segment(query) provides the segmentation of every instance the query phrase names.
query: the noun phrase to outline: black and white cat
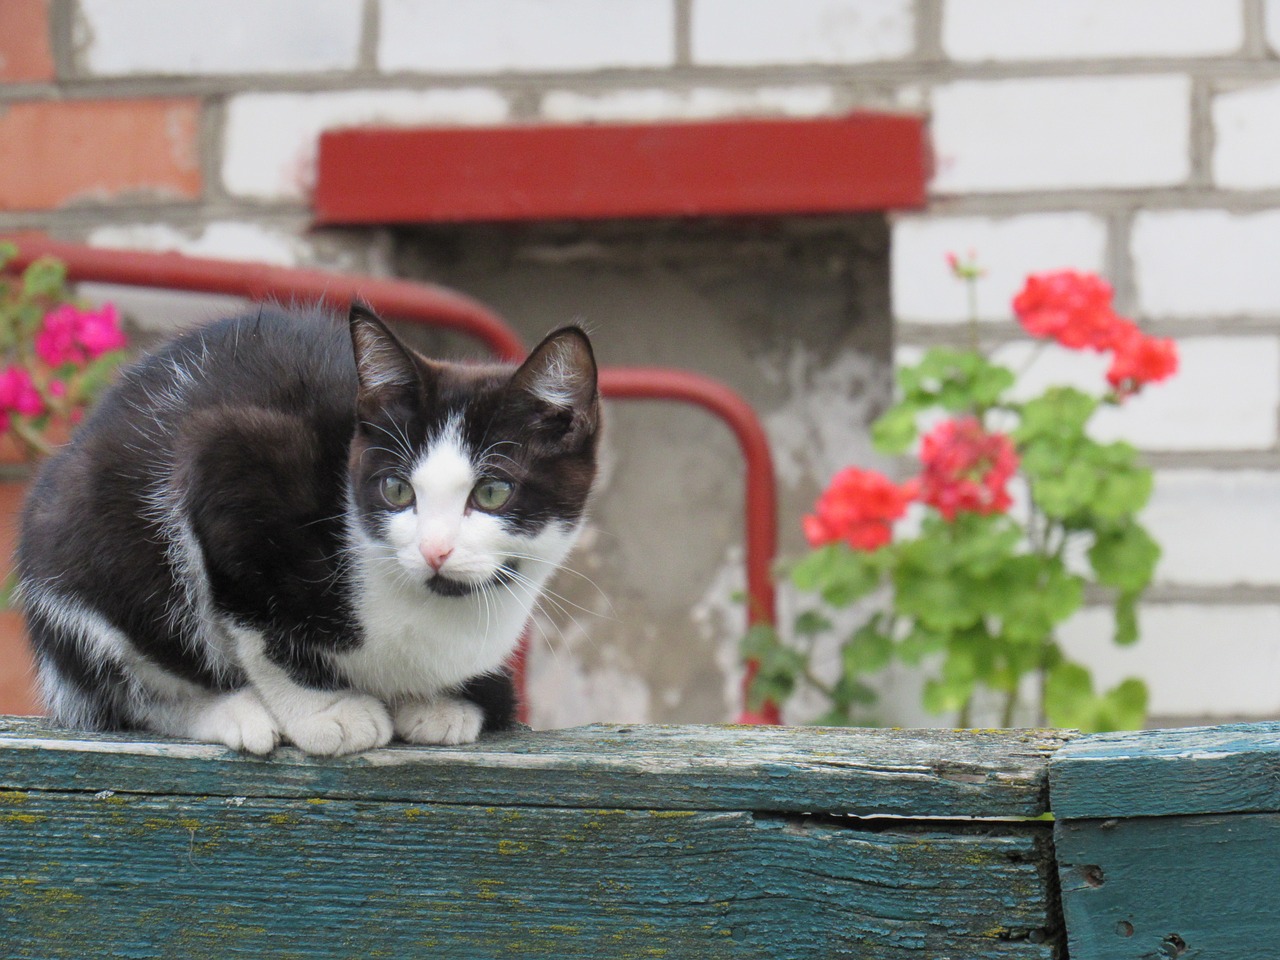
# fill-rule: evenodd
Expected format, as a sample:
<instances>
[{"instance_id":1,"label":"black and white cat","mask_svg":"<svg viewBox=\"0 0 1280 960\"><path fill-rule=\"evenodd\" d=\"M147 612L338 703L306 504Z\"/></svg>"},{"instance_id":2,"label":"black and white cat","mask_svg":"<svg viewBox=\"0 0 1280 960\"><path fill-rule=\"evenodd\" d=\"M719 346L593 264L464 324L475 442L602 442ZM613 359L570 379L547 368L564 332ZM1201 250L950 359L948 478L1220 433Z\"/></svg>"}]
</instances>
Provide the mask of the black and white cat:
<instances>
[{"instance_id":1,"label":"black and white cat","mask_svg":"<svg viewBox=\"0 0 1280 960\"><path fill-rule=\"evenodd\" d=\"M394 735L414 743L459 743L513 723L516 701L506 665L544 584L573 546L595 475L599 410L594 357L586 334L570 326L548 336L520 366L450 364L426 359L407 349L369 309L354 304L346 324L322 312L268 309L189 332L131 367L63 450L43 466L26 504L19 552L20 592L49 714L58 722L85 729L143 729L267 754L283 739L315 755L351 753L383 745Z\"/></svg>"}]
</instances>

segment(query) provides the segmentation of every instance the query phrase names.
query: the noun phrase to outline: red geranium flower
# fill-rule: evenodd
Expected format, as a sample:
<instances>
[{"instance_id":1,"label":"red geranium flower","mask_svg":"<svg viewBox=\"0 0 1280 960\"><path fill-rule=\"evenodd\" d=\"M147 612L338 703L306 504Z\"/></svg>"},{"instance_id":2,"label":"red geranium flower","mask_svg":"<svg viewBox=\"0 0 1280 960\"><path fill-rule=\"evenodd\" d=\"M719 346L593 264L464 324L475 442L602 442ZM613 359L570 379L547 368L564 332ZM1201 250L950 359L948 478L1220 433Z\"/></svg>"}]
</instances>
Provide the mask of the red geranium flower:
<instances>
[{"instance_id":1,"label":"red geranium flower","mask_svg":"<svg viewBox=\"0 0 1280 960\"><path fill-rule=\"evenodd\" d=\"M1117 339L1113 347L1115 353L1106 377L1121 398L1137 392L1144 385L1168 378L1178 370L1178 355L1175 341L1146 335L1135 325L1130 325Z\"/></svg>"},{"instance_id":2,"label":"red geranium flower","mask_svg":"<svg viewBox=\"0 0 1280 960\"><path fill-rule=\"evenodd\" d=\"M950 522L962 511L990 514L1006 511L1012 503L1006 485L1017 470L1018 460L1013 444L1005 434L986 432L975 417L944 421L923 438L920 457L924 469L921 479L920 499L938 510Z\"/></svg>"},{"instance_id":3,"label":"red geranium flower","mask_svg":"<svg viewBox=\"0 0 1280 960\"><path fill-rule=\"evenodd\" d=\"M815 513L803 517L803 528L809 544L814 548L837 542L844 542L855 549L874 550L888 543L892 538L892 522L903 516L915 492L915 484L896 485L882 474L850 467L838 472L815 504Z\"/></svg>"},{"instance_id":4,"label":"red geranium flower","mask_svg":"<svg viewBox=\"0 0 1280 960\"><path fill-rule=\"evenodd\" d=\"M1072 349L1089 348L1098 351L1110 349L1119 324L1127 323L1113 311L1112 305L1113 289L1106 281L1094 274L1070 271L1029 275L1023 289L1014 297L1013 308L1019 321L1028 332L1037 337L1050 337Z\"/></svg>"}]
</instances>

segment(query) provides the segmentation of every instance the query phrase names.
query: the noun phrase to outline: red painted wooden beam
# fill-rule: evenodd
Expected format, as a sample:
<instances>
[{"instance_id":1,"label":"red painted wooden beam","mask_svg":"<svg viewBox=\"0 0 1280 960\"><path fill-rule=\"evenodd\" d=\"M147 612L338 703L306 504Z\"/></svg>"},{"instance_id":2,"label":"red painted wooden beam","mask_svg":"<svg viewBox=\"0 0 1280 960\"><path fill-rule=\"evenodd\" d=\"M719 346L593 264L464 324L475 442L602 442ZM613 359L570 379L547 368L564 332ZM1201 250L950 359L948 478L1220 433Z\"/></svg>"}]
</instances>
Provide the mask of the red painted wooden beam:
<instances>
[{"instance_id":1,"label":"red painted wooden beam","mask_svg":"<svg viewBox=\"0 0 1280 960\"><path fill-rule=\"evenodd\" d=\"M314 209L320 225L835 213L920 207L924 204L929 160L922 120L914 116L860 113L838 118L806 119L748 119L654 124L518 126L489 128L360 128L327 132L321 135Z\"/></svg>"}]
</instances>

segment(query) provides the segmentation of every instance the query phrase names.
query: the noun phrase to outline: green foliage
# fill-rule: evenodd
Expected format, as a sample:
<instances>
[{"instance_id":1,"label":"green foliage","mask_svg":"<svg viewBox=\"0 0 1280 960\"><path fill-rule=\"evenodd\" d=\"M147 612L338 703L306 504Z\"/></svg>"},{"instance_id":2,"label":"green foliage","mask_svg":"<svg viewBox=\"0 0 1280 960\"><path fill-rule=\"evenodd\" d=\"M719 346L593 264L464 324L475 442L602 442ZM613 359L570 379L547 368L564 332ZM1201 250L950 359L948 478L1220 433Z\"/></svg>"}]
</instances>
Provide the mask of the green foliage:
<instances>
[{"instance_id":1,"label":"green foliage","mask_svg":"<svg viewBox=\"0 0 1280 960\"><path fill-rule=\"evenodd\" d=\"M1097 411L1121 401L1114 393L1095 397L1072 387L1055 387L1021 403L1009 397L1016 375L976 351L934 348L916 365L898 371L898 401L873 426L874 445L885 454L905 454L918 438L923 417L972 417L988 431L997 422L1008 429L1029 500L1016 514L958 510L951 519L928 507L915 533L870 551L835 543L815 548L788 570L791 583L818 604L798 617L785 641L769 628L755 627L742 646L744 654L759 665L749 696L754 709L767 700L782 704L804 686L818 690L830 704L818 723L869 723L876 698L868 679L897 661L927 670L922 703L931 712L956 715L965 726L980 693L1003 704L1002 722L1009 726L1019 714L1020 698L1035 690L1034 712L1042 722L1094 731L1138 727L1146 716L1146 685L1132 678L1099 693L1087 666L1068 660L1056 640L1058 629L1084 605L1087 587L1113 601L1116 644L1138 641L1137 602L1153 577L1161 550L1136 518L1152 494L1152 474L1128 443L1100 443L1088 431ZM822 641L838 643L839 664L834 678L815 677L810 660ZM837 636L840 611L856 604L874 610L848 636Z\"/></svg>"}]
</instances>

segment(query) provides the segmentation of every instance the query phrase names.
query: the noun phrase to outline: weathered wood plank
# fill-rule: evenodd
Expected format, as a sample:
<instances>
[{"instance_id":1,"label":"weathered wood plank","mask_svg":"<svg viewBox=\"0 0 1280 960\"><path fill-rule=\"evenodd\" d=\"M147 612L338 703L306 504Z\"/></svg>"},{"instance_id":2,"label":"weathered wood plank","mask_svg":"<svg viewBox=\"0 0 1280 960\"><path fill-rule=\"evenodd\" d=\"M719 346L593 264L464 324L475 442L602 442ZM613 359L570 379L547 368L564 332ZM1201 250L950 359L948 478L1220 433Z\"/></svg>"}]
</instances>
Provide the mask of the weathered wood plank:
<instances>
[{"instance_id":1,"label":"weathered wood plank","mask_svg":"<svg viewBox=\"0 0 1280 960\"><path fill-rule=\"evenodd\" d=\"M1083 736L1064 745L1049 762L1053 813L1060 818L1100 818L1280 811L1280 722L1144 731Z\"/></svg>"},{"instance_id":2,"label":"weathered wood plank","mask_svg":"<svg viewBox=\"0 0 1280 960\"><path fill-rule=\"evenodd\" d=\"M0 794L0 941L9 960L122 956L135 957L445 957L461 959L518 957L877 958L1051 959L1060 934L1046 880L1051 870L1047 823L964 825L716 812L513 808L298 798L99 795L29 791Z\"/></svg>"},{"instance_id":3,"label":"weathered wood plank","mask_svg":"<svg viewBox=\"0 0 1280 960\"><path fill-rule=\"evenodd\" d=\"M858 730L826 728L595 726L548 732L507 734L456 748L391 747L348 758L316 760L286 748L265 759L238 755L221 747L119 734L93 735L45 727L37 722L13 719L0 723L0 788L274 797L316 796L492 805L603 806L635 809L788 811L843 814L989 818L1038 816L1047 811L1047 759L1071 735L1053 731Z\"/></svg>"},{"instance_id":4,"label":"weathered wood plank","mask_svg":"<svg viewBox=\"0 0 1280 960\"><path fill-rule=\"evenodd\" d=\"M1058 821L1055 836L1071 960L1214 960L1218 958L1267 958L1280 956L1280 818L1275 813L1214 816Z\"/></svg>"}]
</instances>

